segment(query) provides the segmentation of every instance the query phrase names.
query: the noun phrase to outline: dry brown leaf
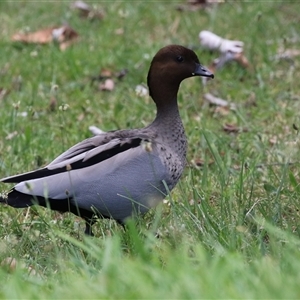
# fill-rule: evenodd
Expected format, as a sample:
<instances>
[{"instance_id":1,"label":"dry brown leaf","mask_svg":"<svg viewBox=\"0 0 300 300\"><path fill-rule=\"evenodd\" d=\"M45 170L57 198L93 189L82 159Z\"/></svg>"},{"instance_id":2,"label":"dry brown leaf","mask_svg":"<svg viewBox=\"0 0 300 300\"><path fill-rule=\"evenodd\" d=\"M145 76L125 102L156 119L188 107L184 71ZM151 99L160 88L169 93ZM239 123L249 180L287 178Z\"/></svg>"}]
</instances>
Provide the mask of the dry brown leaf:
<instances>
[{"instance_id":1,"label":"dry brown leaf","mask_svg":"<svg viewBox=\"0 0 300 300\"><path fill-rule=\"evenodd\" d=\"M64 42L76 39L78 37L78 33L75 30L68 26L61 26L63 27L55 28L53 29L52 34L54 39L61 43L62 42Z\"/></svg>"},{"instance_id":2,"label":"dry brown leaf","mask_svg":"<svg viewBox=\"0 0 300 300\"><path fill-rule=\"evenodd\" d=\"M52 32L53 28L47 28L31 33L24 34L20 33L17 33L12 36L12 41L22 42L27 43L35 43L44 44L52 42L53 38L52 36Z\"/></svg>"},{"instance_id":3,"label":"dry brown leaf","mask_svg":"<svg viewBox=\"0 0 300 300\"><path fill-rule=\"evenodd\" d=\"M110 69L101 69L100 74L96 76L91 76L91 81L92 85L95 81L101 81L115 77L120 80L121 79L128 73L128 70L126 69L124 69L120 71L115 73Z\"/></svg>"},{"instance_id":4,"label":"dry brown leaf","mask_svg":"<svg viewBox=\"0 0 300 300\"><path fill-rule=\"evenodd\" d=\"M108 69L104 69L106 68L102 69L101 69L99 74L95 76L91 76L91 81L92 85L95 81L103 81L104 79L111 78L113 74L112 70Z\"/></svg>"},{"instance_id":5,"label":"dry brown leaf","mask_svg":"<svg viewBox=\"0 0 300 300\"><path fill-rule=\"evenodd\" d=\"M109 78L105 80L104 83L99 84L99 90L106 91L111 91L113 90L115 86L114 81L110 78Z\"/></svg>"},{"instance_id":6,"label":"dry brown leaf","mask_svg":"<svg viewBox=\"0 0 300 300\"><path fill-rule=\"evenodd\" d=\"M247 68L251 67L250 66L248 59L246 57L243 52L239 53L236 53L233 60L239 63L242 67Z\"/></svg>"},{"instance_id":7,"label":"dry brown leaf","mask_svg":"<svg viewBox=\"0 0 300 300\"><path fill-rule=\"evenodd\" d=\"M102 69L100 72L99 77L103 79L104 78L108 78L112 77L113 73L112 70L108 69Z\"/></svg>"},{"instance_id":8,"label":"dry brown leaf","mask_svg":"<svg viewBox=\"0 0 300 300\"><path fill-rule=\"evenodd\" d=\"M46 44L53 42L57 42L61 50L64 50L72 44L78 39L78 34L75 30L70 27L65 25L66 26L58 26L42 29L35 32L25 34L19 33L14 34L11 39L12 41L17 42L29 43Z\"/></svg>"},{"instance_id":9,"label":"dry brown leaf","mask_svg":"<svg viewBox=\"0 0 300 300\"><path fill-rule=\"evenodd\" d=\"M195 159L191 161L192 165L199 167L201 167L205 165L206 164L210 165L214 163L214 161L213 160L209 160L208 162L205 160L198 158L196 159Z\"/></svg>"},{"instance_id":10,"label":"dry brown leaf","mask_svg":"<svg viewBox=\"0 0 300 300\"><path fill-rule=\"evenodd\" d=\"M227 116L230 112L230 108L225 106L226 107L221 106L217 106L214 111L215 113L220 115L221 116Z\"/></svg>"},{"instance_id":11,"label":"dry brown leaf","mask_svg":"<svg viewBox=\"0 0 300 300\"><path fill-rule=\"evenodd\" d=\"M63 27L53 29L52 33L53 37L53 41L57 41L59 44L60 50L62 50L63 51L77 40L79 36L77 32L75 30L68 26L61 26Z\"/></svg>"},{"instance_id":12,"label":"dry brown leaf","mask_svg":"<svg viewBox=\"0 0 300 300\"><path fill-rule=\"evenodd\" d=\"M233 124L225 123L223 126L223 130L228 133L233 133L246 132L249 130L246 128L239 128L237 125Z\"/></svg>"},{"instance_id":13,"label":"dry brown leaf","mask_svg":"<svg viewBox=\"0 0 300 300\"><path fill-rule=\"evenodd\" d=\"M243 67L245 68L249 68L250 66L250 64L243 52L238 53L234 53L229 51L227 53L222 55L218 58L214 59L212 63L210 64L209 69L213 74L214 72L215 74L216 70L220 69L227 63L231 61L235 61Z\"/></svg>"},{"instance_id":14,"label":"dry brown leaf","mask_svg":"<svg viewBox=\"0 0 300 300\"><path fill-rule=\"evenodd\" d=\"M57 106L57 99L55 97L51 97L50 101L49 102L49 110L53 112L54 111L56 110Z\"/></svg>"},{"instance_id":15,"label":"dry brown leaf","mask_svg":"<svg viewBox=\"0 0 300 300\"><path fill-rule=\"evenodd\" d=\"M232 133L237 133L239 132L239 128L235 125L226 123L226 124L223 125L223 129L225 132Z\"/></svg>"}]
</instances>

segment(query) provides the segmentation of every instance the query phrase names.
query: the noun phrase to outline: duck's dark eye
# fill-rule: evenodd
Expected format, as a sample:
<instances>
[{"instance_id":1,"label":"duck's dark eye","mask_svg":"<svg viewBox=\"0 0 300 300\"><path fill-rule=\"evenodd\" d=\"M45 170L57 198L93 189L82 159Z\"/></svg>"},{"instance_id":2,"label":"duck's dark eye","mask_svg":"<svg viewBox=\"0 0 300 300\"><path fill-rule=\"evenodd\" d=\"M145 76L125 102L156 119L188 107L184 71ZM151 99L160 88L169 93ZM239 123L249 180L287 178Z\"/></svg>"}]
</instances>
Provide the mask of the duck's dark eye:
<instances>
[{"instance_id":1,"label":"duck's dark eye","mask_svg":"<svg viewBox=\"0 0 300 300\"><path fill-rule=\"evenodd\" d=\"M183 62L184 60L183 56L179 55L176 57L176 60L179 62Z\"/></svg>"}]
</instances>

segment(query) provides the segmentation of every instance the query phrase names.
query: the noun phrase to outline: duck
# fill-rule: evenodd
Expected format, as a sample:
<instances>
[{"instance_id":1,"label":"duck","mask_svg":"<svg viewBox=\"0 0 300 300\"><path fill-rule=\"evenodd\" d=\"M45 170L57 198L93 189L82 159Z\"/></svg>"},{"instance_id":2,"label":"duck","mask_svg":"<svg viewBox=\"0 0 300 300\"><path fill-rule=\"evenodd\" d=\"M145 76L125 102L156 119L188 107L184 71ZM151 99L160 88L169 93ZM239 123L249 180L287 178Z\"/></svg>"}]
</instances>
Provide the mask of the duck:
<instances>
[{"instance_id":1,"label":"duck","mask_svg":"<svg viewBox=\"0 0 300 300\"><path fill-rule=\"evenodd\" d=\"M0 197L0 202L16 208L24 208L33 205L39 205L62 213L70 212L84 219L86 225L84 234L93 235L92 226L98 218L111 218L124 226L127 219L138 215L142 215L162 201L172 190L180 179L186 163L187 141L182 121L179 112L177 97L180 85L183 80L191 77L200 76L214 78L213 74L201 64L195 52L181 45L167 45L159 50L153 58L151 62L147 78L149 94L156 105L156 116L151 124L143 128L133 129L126 129L104 132L79 142L64 152L43 168L1 179L0 182L16 184L5 194Z\"/></svg>"}]
</instances>

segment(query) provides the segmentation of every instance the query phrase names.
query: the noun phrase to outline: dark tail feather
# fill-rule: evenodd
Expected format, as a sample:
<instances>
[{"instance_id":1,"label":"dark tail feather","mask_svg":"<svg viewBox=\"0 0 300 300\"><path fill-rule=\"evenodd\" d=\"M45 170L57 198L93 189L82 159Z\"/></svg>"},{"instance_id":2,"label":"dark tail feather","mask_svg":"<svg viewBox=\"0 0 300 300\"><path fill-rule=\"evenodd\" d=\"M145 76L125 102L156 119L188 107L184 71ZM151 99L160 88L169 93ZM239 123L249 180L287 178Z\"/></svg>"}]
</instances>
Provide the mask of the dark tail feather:
<instances>
[{"instance_id":1,"label":"dark tail feather","mask_svg":"<svg viewBox=\"0 0 300 300\"><path fill-rule=\"evenodd\" d=\"M0 201L1 203L5 203L13 207L18 208L22 208L26 207L31 206L34 204L34 197L30 195L24 194L19 192L14 189L13 189L8 193L7 197L0 197Z\"/></svg>"},{"instance_id":2,"label":"dark tail feather","mask_svg":"<svg viewBox=\"0 0 300 300\"><path fill-rule=\"evenodd\" d=\"M97 215L100 218L111 218L102 214L98 214L92 210L87 210L79 207L73 203L72 199L45 199L44 197L38 196L29 195L19 192L13 188L6 196L0 196L0 203L5 203L10 206L17 208L23 208L37 204L41 206L48 207L53 210L58 211L62 213L68 211L85 219L86 223L86 228L85 233L89 235L93 235L91 227L97 219L93 218ZM124 226L123 222L118 221L118 222Z\"/></svg>"},{"instance_id":3,"label":"dark tail feather","mask_svg":"<svg viewBox=\"0 0 300 300\"><path fill-rule=\"evenodd\" d=\"M92 224L93 222L93 216L96 214L92 211L87 210L79 207L73 203L72 199L52 199L50 198L46 199L40 196L35 196L22 193L14 189L13 189L8 193L7 197L0 197L0 203L5 203L10 206L17 208L23 208L37 204L44 207L48 207L53 210L61 212L71 212L86 219ZM106 216L100 216L106 219Z\"/></svg>"}]
</instances>

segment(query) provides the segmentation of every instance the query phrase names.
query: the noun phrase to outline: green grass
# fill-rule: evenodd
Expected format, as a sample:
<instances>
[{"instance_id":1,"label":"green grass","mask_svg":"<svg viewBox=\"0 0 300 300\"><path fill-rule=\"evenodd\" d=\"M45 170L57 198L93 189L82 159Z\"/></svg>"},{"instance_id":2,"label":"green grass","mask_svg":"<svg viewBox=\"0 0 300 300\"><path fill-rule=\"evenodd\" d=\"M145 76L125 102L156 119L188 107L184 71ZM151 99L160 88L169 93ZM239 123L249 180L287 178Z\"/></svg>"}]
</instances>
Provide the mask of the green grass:
<instances>
[{"instance_id":1,"label":"green grass","mask_svg":"<svg viewBox=\"0 0 300 300\"><path fill-rule=\"evenodd\" d=\"M70 214L61 215L39 207L21 210L1 205L0 232L0 261L14 258L15 268L3 263L0 269L0 297L4 299L87 298L157 298L216 298L279 298L283 299L300 297L299 158L299 137L296 128L300 128L299 102L300 80L300 56L287 60L273 59L279 48L300 49L298 3L283 1L242 3L231 1L198 11L178 11L175 7L186 3L182 1L153 2L133 1L98 2L93 4L106 10L105 19L91 21L80 18L76 11L71 10L68 2L0 1L0 8L0 88L10 90L9 94L0 100L0 178L27 171L46 164L67 148L90 135L88 126L96 125L105 130L142 127L152 121L156 111L151 99L138 97L135 92L136 85L145 83L150 61L159 48L171 43L193 46L203 64L208 65L217 55L199 48L198 33L205 28L223 37L245 41L245 53L251 64L251 70L245 70L233 62L215 73L215 79L203 87L199 79L189 79L182 84L179 97L179 105L189 142L188 165L180 182L166 201L155 210L135 222L130 222L126 232L111 220L100 221L94 226L95 238L83 237L84 223L80 218ZM67 21L80 35L80 41L62 53L55 45L25 45L12 43L9 38L18 30L33 31ZM97 91L97 83L91 84L90 76L97 76L102 68L117 72L126 68L130 71L111 92ZM205 91L235 103L238 108L225 114L208 105L202 96ZM222 128L226 122L248 130L238 133L225 133ZM10 187L1 183L0 192L6 192ZM197 167L193 162L203 160L205 165ZM116 30L122 28L124 34L116 35ZM20 116L19 112L28 112L27 118ZM17 132L12 139L6 139L12 132ZM51 101L57 104L50 110Z\"/></svg>"}]
</instances>

